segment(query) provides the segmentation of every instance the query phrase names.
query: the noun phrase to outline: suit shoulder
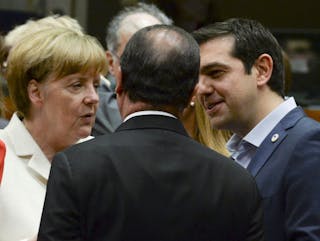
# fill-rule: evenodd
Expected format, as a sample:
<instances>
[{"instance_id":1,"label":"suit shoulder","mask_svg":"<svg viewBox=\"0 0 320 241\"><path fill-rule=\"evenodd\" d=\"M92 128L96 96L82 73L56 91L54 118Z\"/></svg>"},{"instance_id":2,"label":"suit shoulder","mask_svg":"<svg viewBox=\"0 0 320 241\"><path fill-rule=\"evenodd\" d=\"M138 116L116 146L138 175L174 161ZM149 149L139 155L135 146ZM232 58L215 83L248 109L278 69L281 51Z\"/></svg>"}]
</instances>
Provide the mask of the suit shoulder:
<instances>
[{"instance_id":1,"label":"suit shoulder","mask_svg":"<svg viewBox=\"0 0 320 241\"><path fill-rule=\"evenodd\" d=\"M227 177L231 180L235 180L234 181L238 180L240 182L246 180L249 182L254 182L254 180L250 173L244 168L240 165L230 158L223 155L213 150L201 145L199 145L199 149L202 154L203 152L203 155L209 166L211 166L213 172L218 172Z\"/></svg>"},{"instance_id":2,"label":"suit shoulder","mask_svg":"<svg viewBox=\"0 0 320 241\"><path fill-rule=\"evenodd\" d=\"M69 161L86 159L90 158L90 162L100 158L92 158L99 156L99 154L103 153L107 154L108 153L107 149L109 148L112 143L112 134L104 135L96 137L86 141L79 143L73 145L64 150L63 152L66 156Z\"/></svg>"},{"instance_id":3,"label":"suit shoulder","mask_svg":"<svg viewBox=\"0 0 320 241\"><path fill-rule=\"evenodd\" d=\"M311 118L307 117L305 117L299 120L295 126L293 126L291 130L288 131L293 135L298 136L303 139L304 138L311 138L315 137L320 138L320 123Z\"/></svg>"}]
</instances>

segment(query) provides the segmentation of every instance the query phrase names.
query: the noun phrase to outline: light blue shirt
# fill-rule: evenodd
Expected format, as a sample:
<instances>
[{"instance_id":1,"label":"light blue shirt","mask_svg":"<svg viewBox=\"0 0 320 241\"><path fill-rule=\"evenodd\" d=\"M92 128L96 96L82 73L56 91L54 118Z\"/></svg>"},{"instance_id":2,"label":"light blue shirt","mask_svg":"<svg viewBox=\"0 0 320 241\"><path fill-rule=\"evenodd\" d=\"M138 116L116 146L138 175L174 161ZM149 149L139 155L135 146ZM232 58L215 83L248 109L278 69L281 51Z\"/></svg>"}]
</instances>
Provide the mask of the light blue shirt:
<instances>
[{"instance_id":1,"label":"light blue shirt","mask_svg":"<svg viewBox=\"0 0 320 241\"><path fill-rule=\"evenodd\" d=\"M226 144L227 148L231 154L231 157L237 162L244 167L247 168L257 149L268 135L280 121L280 120L292 110L297 107L297 105L293 97L289 97L282 103L270 113L251 130L246 136L242 138L238 135L234 134Z\"/></svg>"}]
</instances>

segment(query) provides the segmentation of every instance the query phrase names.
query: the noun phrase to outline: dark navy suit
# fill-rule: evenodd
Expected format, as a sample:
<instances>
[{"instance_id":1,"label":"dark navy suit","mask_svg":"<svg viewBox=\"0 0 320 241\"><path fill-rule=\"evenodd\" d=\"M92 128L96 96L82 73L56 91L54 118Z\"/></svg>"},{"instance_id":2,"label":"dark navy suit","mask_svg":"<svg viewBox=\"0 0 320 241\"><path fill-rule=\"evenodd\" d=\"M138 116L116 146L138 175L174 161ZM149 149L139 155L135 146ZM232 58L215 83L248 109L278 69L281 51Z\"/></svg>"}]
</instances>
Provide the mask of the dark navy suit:
<instances>
[{"instance_id":1,"label":"dark navy suit","mask_svg":"<svg viewBox=\"0 0 320 241\"><path fill-rule=\"evenodd\" d=\"M299 106L287 114L277 125L260 146L248 167L249 172L254 176L263 199L265 210L265 228L267 241L311 241L320 240L320 123L308 118Z\"/></svg>"}]
</instances>

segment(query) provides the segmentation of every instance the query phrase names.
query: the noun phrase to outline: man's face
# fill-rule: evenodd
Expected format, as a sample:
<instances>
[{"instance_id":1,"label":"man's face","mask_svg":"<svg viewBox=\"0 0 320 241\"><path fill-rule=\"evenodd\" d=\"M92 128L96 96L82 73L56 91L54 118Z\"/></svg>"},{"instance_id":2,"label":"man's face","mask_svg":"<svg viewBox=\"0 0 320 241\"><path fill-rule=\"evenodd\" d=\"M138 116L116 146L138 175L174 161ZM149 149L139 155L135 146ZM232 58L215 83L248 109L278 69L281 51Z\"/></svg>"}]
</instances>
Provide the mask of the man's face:
<instances>
[{"instance_id":1,"label":"man's face","mask_svg":"<svg viewBox=\"0 0 320 241\"><path fill-rule=\"evenodd\" d=\"M126 46L126 45L135 32L145 27L154 25L162 23L156 18L146 13L136 13L128 16L122 21L118 31L119 35L118 38L118 48L112 54L109 50L109 55L107 52L107 57L109 60L109 70L111 74L115 76L118 73L116 73L120 67L120 58Z\"/></svg>"},{"instance_id":2,"label":"man's face","mask_svg":"<svg viewBox=\"0 0 320 241\"><path fill-rule=\"evenodd\" d=\"M256 110L257 90L256 77L256 68L252 68L251 74L246 73L243 63L238 59L231 55L234 43L233 37L228 36L213 39L200 45L200 54L201 58L200 69L199 87L198 92L206 111L210 118L210 121L213 127L219 129L227 129L239 134L247 133L252 126L255 118Z\"/></svg>"}]
</instances>

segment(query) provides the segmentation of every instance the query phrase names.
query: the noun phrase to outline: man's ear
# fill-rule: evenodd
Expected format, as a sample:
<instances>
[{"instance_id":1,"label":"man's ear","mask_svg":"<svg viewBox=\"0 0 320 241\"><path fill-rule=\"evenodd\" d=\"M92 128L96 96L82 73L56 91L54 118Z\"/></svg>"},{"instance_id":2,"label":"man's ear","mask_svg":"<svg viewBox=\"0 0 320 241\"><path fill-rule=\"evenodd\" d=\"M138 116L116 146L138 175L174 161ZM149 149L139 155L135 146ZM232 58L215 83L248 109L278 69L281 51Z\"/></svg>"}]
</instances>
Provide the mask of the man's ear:
<instances>
[{"instance_id":1,"label":"man's ear","mask_svg":"<svg viewBox=\"0 0 320 241\"><path fill-rule=\"evenodd\" d=\"M257 85L260 86L267 84L267 83L271 77L273 69L273 61L272 57L268 54L261 54L255 62L254 66L256 67L257 73Z\"/></svg>"},{"instance_id":2,"label":"man's ear","mask_svg":"<svg viewBox=\"0 0 320 241\"><path fill-rule=\"evenodd\" d=\"M108 49L106 52L106 56L109 68L108 67L108 71L110 72L110 75L111 73L114 77L115 73L115 69L113 69L117 66L115 66L115 62L113 56L113 55Z\"/></svg>"},{"instance_id":3,"label":"man's ear","mask_svg":"<svg viewBox=\"0 0 320 241\"><path fill-rule=\"evenodd\" d=\"M27 89L29 100L30 98L31 103L36 104L34 105L42 104L43 102L43 97L41 92L40 83L33 79L30 81L29 81Z\"/></svg>"}]
</instances>

